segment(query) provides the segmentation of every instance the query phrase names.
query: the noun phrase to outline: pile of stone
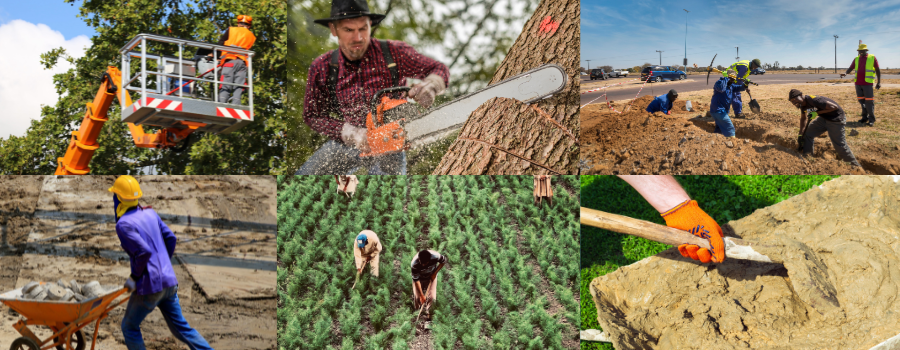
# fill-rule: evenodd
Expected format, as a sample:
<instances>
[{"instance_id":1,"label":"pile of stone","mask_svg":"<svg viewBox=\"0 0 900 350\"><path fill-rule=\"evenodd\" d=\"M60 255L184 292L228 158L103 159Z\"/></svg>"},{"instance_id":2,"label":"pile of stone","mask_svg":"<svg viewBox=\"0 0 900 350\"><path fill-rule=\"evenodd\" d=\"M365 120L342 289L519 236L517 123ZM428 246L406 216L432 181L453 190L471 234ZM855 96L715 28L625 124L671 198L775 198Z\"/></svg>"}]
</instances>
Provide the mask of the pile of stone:
<instances>
[{"instance_id":1,"label":"pile of stone","mask_svg":"<svg viewBox=\"0 0 900 350\"><path fill-rule=\"evenodd\" d=\"M45 301L80 302L98 297L102 295L106 292L101 286L98 281L92 281L86 284L81 284L74 279L67 283L61 279L54 283L41 283L33 280L22 288L23 298L38 301Z\"/></svg>"}]
</instances>

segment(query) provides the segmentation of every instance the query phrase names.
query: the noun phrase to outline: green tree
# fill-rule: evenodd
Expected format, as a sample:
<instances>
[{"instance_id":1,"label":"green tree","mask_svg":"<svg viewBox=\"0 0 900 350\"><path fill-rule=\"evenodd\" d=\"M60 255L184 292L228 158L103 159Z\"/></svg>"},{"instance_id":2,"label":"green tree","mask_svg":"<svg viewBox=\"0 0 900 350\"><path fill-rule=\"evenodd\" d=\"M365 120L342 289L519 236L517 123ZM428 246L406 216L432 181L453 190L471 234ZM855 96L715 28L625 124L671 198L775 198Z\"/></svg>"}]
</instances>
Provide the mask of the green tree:
<instances>
[{"instance_id":1,"label":"green tree","mask_svg":"<svg viewBox=\"0 0 900 350\"><path fill-rule=\"evenodd\" d=\"M386 18L373 31L372 36L379 39L403 40L422 53L437 52L436 58L449 67L451 74L449 90L437 99L436 105L486 86L491 79L527 20L537 5L537 0L489 0L482 2L458 0L369 0L370 12L387 14ZM302 115L309 66L315 58L337 47L337 42L326 27L313 23L314 19L329 17L331 0L315 0L294 3L289 14L288 29L291 38L287 60L288 87L287 120L290 126L287 131L285 169L297 170L314 151L328 139L324 136L317 134L304 123ZM449 145L446 139L427 150L409 154L409 173L429 173ZM416 162L429 163L423 167L415 167Z\"/></svg>"},{"instance_id":2,"label":"green tree","mask_svg":"<svg viewBox=\"0 0 900 350\"><path fill-rule=\"evenodd\" d=\"M229 135L200 134L194 136L194 143L182 153L135 147L125 123L119 122L120 109L115 101L109 112L110 119L98 140L100 146L95 153L90 166L92 174L120 174L145 172L148 166L161 173L178 174L264 174L281 171L283 155L282 139L286 124L284 119L286 30L286 0L249 1L241 0L222 0L214 2L195 0L93 0L82 2L79 16L97 32L82 58L72 59L60 48L41 55L41 62L49 69L61 58L73 63L74 68L53 77L60 98L54 106L43 106L40 120L33 121L25 136L0 139L0 174L50 174L57 168L57 157L63 157L73 132L79 127L85 111L85 103L93 100L107 65L119 66L119 48L138 33L150 33L207 42L217 42L223 30L231 25L236 14L245 14L254 17L252 30L257 37L253 67L255 122ZM161 51L155 54L177 55L177 48L172 52ZM67 4L74 4L76 0L62 0Z\"/></svg>"}]
</instances>

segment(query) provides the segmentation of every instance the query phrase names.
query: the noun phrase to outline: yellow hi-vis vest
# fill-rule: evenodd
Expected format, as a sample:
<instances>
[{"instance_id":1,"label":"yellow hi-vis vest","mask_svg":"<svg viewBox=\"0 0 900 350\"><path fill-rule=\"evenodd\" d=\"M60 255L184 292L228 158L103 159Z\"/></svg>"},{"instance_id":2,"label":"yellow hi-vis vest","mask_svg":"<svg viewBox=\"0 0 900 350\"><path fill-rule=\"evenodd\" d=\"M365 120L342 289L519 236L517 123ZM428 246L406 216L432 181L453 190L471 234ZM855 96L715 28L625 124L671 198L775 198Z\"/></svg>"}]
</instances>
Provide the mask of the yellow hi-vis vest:
<instances>
[{"instance_id":1,"label":"yellow hi-vis vest","mask_svg":"<svg viewBox=\"0 0 900 350\"><path fill-rule=\"evenodd\" d=\"M723 76L727 78L727 71L730 69L734 71L737 76L737 72L738 74L737 66L743 66L747 67L746 73L742 76L738 76L737 79L745 79L749 76L750 72L749 66L751 61L747 60L743 60L735 63L726 69L722 71Z\"/></svg>"},{"instance_id":2,"label":"yellow hi-vis vest","mask_svg":"<svg viewBox=\"0 0 900 350\"><path fill-rule=\"evenodd\" d=\"M875 56L871 55L867 55L867 58L865 70L865 82L870 84L874 82L876 77L876 73L874 68ZM859 62L859 57L855 58L854 65L856 72L860 71ZM853 82L856 82L855 74L854 76Z\"/></svg>"}]
</instances>

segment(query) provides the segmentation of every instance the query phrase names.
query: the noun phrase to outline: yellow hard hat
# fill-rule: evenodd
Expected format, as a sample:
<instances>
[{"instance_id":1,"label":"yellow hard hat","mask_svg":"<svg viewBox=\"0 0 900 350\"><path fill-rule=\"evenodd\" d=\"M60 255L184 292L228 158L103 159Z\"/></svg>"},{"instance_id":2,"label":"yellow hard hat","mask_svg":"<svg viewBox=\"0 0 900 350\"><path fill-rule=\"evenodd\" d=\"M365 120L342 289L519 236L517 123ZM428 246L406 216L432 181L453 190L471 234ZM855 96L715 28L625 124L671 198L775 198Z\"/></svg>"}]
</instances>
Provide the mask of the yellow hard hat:
<instances>
[{"instance_id":1,"label":"yellow hard hat","mask_svg":"<svg viewBox=\"0 0 900 350\"><path fill-rule=\"evenodd\" d=\"M138 181L133 177L129 175L124 175L117 178L113 186L108 189L108 191L117 194L121 200L128 201L136 200L142 197L142 193Z\"/></svg>"},{"instance_id":2,"label":"yellow hard hat","mask_svg":"<svg viewBox=\"0 0 900 350\"><path fill-rule=\"evenodd\" d=\"M245 23L249 25L252 25L252 17L247 15L238 15L237 18L236 17L238 23Z\"/></svg>"},{"instance_id":3,"label":"yellow hard hat","mask_svg":"<svg viewBox=\"0 0 900 350\"><path fill-rule=\"evenodd\" d=\"M867 46L866 44L860 44L857 50L858 51L868 51Z\"/></svg>"}]
</instances>

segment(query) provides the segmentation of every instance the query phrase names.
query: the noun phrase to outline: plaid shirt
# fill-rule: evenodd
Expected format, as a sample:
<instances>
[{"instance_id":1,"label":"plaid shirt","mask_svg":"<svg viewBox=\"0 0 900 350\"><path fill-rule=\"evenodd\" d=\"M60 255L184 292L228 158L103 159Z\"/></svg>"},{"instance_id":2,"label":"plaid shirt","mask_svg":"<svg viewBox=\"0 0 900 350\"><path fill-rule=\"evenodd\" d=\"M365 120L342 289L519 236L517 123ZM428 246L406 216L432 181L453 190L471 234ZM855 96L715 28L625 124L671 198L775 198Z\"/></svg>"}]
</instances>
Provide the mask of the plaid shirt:
<instances>
[{"instance_id":1,"label":"plaid shirt","mask_svg":"<svg viewBox=\"0 0 900 350\"><path fill-rule=\"evenodd\" d=\"M341 54L339 60L339 70L336 92L341 116L352 125L365 128L365 121L371 99L378 90L391 87L391 77L383 56L380 44L375 38L371 38L368 49L359 61L349 61ZM306 90L303 115L305 123L318 133L326 135L341 142L341 131L344 121L332 118L328 114L329 105L327 97L326 78L332 50L315 59L310 66ZM449 80L449 69L442 63L418 53L409 45L403 42L389 40L389 49L398 68L400 86L405 86L407 77L422 79L431 74L436 74L442 77L446 86Z\"/></svg>"}]
</instances>

